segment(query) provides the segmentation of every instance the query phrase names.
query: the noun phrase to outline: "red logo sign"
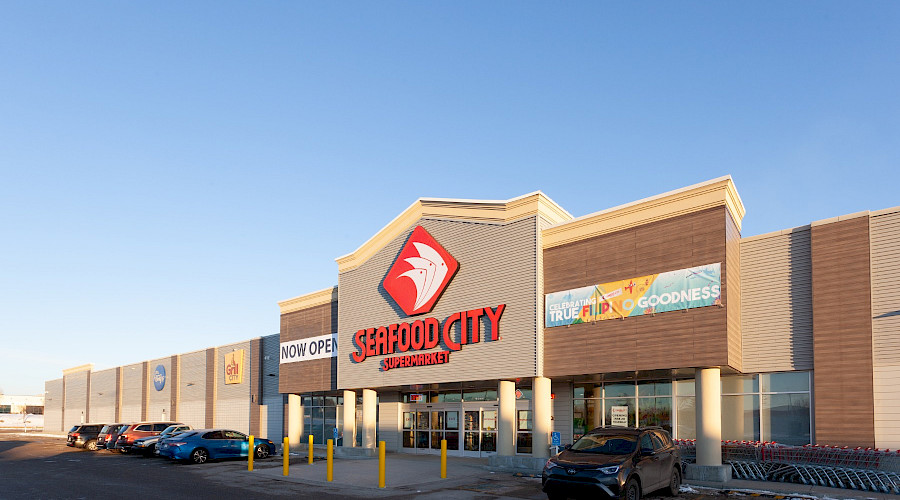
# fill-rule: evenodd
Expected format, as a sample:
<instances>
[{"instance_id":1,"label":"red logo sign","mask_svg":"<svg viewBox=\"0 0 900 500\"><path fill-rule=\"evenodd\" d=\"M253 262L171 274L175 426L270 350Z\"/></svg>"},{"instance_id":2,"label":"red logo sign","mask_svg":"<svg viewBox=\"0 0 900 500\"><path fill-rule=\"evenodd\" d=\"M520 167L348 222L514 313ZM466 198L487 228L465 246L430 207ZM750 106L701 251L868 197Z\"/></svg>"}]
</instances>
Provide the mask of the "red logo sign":
<instances>
[{"instance_id":1,"label":"red logo sign","mask_svg":"<svg viewBox=\"0 0 900 500\"><path fill-rule=\"evenodd\" d=\"M458 262L421 226L417 225L383 282L384 288L405 313L410 316L429 312L432 308L458 269Z\"/></svg>"}]
</instances>

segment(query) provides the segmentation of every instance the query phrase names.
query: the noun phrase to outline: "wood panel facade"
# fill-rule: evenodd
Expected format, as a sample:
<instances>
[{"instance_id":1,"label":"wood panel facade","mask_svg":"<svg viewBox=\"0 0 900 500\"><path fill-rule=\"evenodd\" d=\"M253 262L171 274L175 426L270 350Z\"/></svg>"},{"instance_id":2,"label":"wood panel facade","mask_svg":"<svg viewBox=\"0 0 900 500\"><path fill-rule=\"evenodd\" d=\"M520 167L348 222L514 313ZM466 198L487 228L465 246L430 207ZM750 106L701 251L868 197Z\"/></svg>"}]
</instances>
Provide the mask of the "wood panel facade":
<instances>
[{"instance_id":1,"label":"wood panel facade","mask_svg":"<svg viewBox=\"0 0 900 500\"><path fill-rule=\"evenodd\" d=\"M544 329L544 375L549 377L629 371L712 366L726 366L739 370L740 364L739 277L739 233L725 207L716 207L546 249L543 256L545 294L554 292L712 263L722 263L722 301L725 307L708 307L614 320ZM732 294L738 296L733 307L727 307ZM728 314L736 315L729 330ZM732 243L731 252L727 252L729 237ZM729 286L729 279L739 283ZM733 264L738 270L728 270Z\"/></svg>"},{"instance_id":2,"label":"wood panel facade","mask_svg":"<svg viewBox=\"0 0 900 500\"><path fill-rule=\"evenodd\" d=\"M869 238L869 217L865 215L822 223L813 223L811 229L811 249L813 296L813 333L815 412L815 438L817 442L838 445L874 447L875 443L874 426L872 325Z\"/></svg>"},{"instance_id":3,"label":"wood panel facade","mask_svg":"<svg viewBox=\"0 0 900 500\"><path fill-rule=\"evenodd\" d=\"M279 371L279 391L283 393L295 393L336 390L337 386L337 357L332 357L281 364ZM337 331L338 303L335 290L335 296L331 302L283 314L280 321L280 342L285 342L334 333Z\"/></svg>"}]
</instances>

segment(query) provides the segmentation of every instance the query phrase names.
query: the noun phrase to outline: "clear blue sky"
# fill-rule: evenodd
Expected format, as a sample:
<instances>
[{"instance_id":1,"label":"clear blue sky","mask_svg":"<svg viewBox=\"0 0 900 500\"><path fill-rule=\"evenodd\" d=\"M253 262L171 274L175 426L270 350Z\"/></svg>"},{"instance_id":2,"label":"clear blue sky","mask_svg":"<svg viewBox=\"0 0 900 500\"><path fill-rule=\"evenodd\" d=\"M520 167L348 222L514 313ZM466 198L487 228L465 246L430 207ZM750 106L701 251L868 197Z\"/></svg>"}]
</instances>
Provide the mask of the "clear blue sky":
<instances>
[{"instance_id":1,"label":"clear blue sky","mask_svg":"<svg viewBox=\"0 0 900 500\"><path fill-rule=\"evenodd\" d=\"M351 252L418 197L505 199L539 189L577 216L731 173L747 209L743 235L760 234L852 212L896 206L900 144L900 2L273 2L0 1L0 250L0 387L8 393L35 394L64 368L92 362L99 369L279 332L277 301L337 284L335 257Z\"/></svg>"}]
</instances>

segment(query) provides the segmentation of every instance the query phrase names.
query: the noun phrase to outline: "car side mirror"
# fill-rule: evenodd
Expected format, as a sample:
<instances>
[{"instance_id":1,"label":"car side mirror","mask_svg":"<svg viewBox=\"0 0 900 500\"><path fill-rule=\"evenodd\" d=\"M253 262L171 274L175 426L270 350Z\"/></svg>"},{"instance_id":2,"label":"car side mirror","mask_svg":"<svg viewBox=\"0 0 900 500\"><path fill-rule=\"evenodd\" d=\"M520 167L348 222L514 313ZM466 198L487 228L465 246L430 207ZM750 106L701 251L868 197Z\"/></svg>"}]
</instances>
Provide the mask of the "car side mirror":
<instances>
[{"instance_id":1,"label":"car side mirror","mask_svg":"<svg viewBox=\"0 0 900 500\"><path fill-rule=\"evenodd\" d=\"M646 456L650 456L654 454L654 450L651 448L641 448L641 455Z\"/></svg>"}]
</instances>

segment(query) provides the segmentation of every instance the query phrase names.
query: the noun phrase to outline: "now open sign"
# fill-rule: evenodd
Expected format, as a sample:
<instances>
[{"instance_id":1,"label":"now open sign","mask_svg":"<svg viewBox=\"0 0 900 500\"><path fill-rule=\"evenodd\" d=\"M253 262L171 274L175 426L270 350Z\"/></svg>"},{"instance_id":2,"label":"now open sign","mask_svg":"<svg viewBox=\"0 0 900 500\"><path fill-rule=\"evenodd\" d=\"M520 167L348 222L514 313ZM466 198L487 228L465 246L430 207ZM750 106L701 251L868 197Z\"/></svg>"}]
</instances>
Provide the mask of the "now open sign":
<instances>
[{"instance_id":1,"label":"now open sign","mask_svg":"<svg viewBox=\"0 0 900 500\"><path fill-rule=\"evenodd\" d=\"M280 364L326 358L337 357L337 333L313 337L280 343Z\"/></svg>"}]
</instances>

